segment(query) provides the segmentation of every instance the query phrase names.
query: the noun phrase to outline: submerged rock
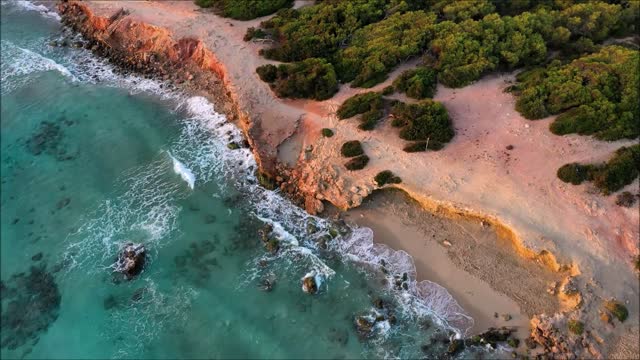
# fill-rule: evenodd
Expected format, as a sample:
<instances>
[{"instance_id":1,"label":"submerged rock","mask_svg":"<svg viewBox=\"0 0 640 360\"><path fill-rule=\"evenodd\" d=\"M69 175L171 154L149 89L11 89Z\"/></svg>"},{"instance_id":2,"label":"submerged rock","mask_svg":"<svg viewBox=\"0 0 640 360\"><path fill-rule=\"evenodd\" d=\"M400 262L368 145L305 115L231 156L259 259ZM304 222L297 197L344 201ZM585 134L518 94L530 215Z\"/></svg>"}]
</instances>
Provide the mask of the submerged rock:
<instances>
[{"instance_id":1,"label":"submerged rock","mask_svg":"<svg viewBox=\"0 0 640 360\"><path fill-rule=\"evenodd\" d=\"M28 272L15 274L1 285L0 293L3 301L0 325L1 342L0 347L14 350L29 343L33 344L38 341L40 333L47 331L48 327L57 319L61 301L61 296L52 273L46 271L46 266L43 264L39 266L32 266ZM30 351L30 347L26 347L24 351Z\"/></svg>"},{"instance_id":2,"label":"submerged rock","mask_svg":"<svg viewBox=\"0 0 640 360\"><path fill-rule=\"evenodd\" d=\"M448 347L447 352L449 355L454 356L461 352L465 347L464 341L459 339L456 339L452 340Z\"/></svg>"},{"instance_id":3,"label":"submerged rock","mask_svg":"<svg viewBox=\"0 0 640 360\"><path fill-rule=\"evenodd\" d=\"M260 290L267 292L271 292L272 291L275 284L275 281L268 279L264 279L259 283L258 288L259 286Z\"/></svg>"},{"instance_id":4,"label":"submerged rock","mask_svg":"<svg viewBox=\"0 0 640 360\"><path fill-rule=\"evenodd\" d=\"M129 280L138 275L143 270L146 254L146 250L142 244L127 243L120 252L117 260L114 266L114 271L124 274L125 279Z\"/></svg>"},{"instance_id":5,"label":"submerged rock","mask_svg":"<svg viewBox=\"0 0 640 360\"><path fill-rule=\"evenodd\" d=\"M355 326L357 331L360 336L365 338L371 336L375 323L374 321L370 321L366 316L357 316L355 319Z\"/></svg>"}]
</instances>

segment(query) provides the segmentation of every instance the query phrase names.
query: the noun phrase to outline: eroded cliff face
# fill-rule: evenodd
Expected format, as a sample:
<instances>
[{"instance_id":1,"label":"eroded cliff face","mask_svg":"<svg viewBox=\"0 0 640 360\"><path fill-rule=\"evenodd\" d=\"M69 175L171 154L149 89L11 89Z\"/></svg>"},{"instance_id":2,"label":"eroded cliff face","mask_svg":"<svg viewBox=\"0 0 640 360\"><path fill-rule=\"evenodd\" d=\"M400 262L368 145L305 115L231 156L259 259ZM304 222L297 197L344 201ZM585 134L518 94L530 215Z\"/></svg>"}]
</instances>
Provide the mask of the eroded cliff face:
<instances>
[{"instance_id":1,"label":"eroded cliff face","mask_svg":"<svg viewBox=\"0 0 640 360\"><path fill-rule=\"evenodd\" d=\"M126 10L121 9L108 18L95 15L87 5L73 1L58 3L58 11L64 24L81 33L88 42L86 47L99 55L106 57L125 71L136 72L146 76L155 76L208 98L215 104L216 110L225 114L229 120L237 123L244 132L260 169L271 176L275 175L275 158L268 156L272 151L256 140L256 133L260 131L250 116L239 107L237 94L232 91L225 66L209 51L201 40L192 38L174 39L168 30L132 19Z\"/></svg>"}]
</instances>

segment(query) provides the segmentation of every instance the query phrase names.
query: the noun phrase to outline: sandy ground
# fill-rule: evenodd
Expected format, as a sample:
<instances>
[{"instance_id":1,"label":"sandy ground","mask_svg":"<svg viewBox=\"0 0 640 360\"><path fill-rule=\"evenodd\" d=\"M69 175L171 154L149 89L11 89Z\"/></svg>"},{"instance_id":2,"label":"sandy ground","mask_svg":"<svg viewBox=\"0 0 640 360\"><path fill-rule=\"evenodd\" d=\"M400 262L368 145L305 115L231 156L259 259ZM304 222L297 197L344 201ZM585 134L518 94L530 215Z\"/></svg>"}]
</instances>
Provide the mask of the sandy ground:
<instances>
[{"instance_id":1,"label":"sandy ground","mask_svg":"<svg viewBox=\"0 0 640 360\"><path fill-rule=\"evenodd\" d=\"M561 279L560 275L543 266L526 260L514 253L511 243L499 238L494 229L479 222L465 218L453 219L437 214L425 212L418 203L399 191L391 190L373 193L360 207L345 212L344 217L347 222L371 228L374 232L374 241L381 242L395 249L405 251L413 256L419 280L428 280L444 285L456 300L474 319L473 333L480 333L491 327L509 326L518 328L520 337L528 336L529 318L540 312L553 313L559 310L558 299L546 292L548 284ZM505 322L503 316L508 314L513 318Z\"/></svg>"},{"instance_id":2,"label":"sandy ground","mask_svg":"<svg viewBox=\"0 0 640 360\"><path fill-rule=\"evenodd\" d=\"M331 173L333 183L328 186L311 178L309 186L322 199L327 199L341 206L357 205L374 189L373 176L381 170L390 169L404 180L400 187L427 207L441 206L484 217L513 231L515 239L534 251L549 250L563 263L576 265L582 273L577 279L587 301L581 312L595 319L601 300L613 297L627 303L631 319L624 325L603 332L621 335L638 327L639 290L638 277L632 268L631 258L639 252L639 206L627 209L615 205L615 196L604 197L596 193L589 184L578 186L567 185L558 180L555 174L558 167L572 161L601 161L620 146L636 143L632 141L602 142L583 136L555 136L547 130L552 118L535 121L524 120L514 109L515 99L502 91L514 80L513 74L491 75L464 89L450 89L439 86L436 99L444 103L454 123L457 135L442 151L410 154L401 151L405 144L386 120L372 132L358 131L356 119L338 121L334 113L340 103L353 94L368 90L343 87L335 97L323 102L277 99L266 84L260 81L254 71L257 66L269 62L258 55L259 49L269 44L242 41L248 27L257 26L263 19L244 22L224 19L198 8L190 1L90 1L93 10L107 16L124 6L133 16L151 24L168 28L178 37L200 38L227 68L233 91L239 94L241 106L258 118L256 135L265 145L267 155L292 164L303 150L313 149L307 161L297 165L314 176ZM455 265L490 285L500 293L509 295L525 314L531 313L523 305L527 299L515 284L518 278L491 280L489 269L500 266L504 259L497 255L485 255L491 247L489 238L478 242L478 251L466 251L453 243L450 258ZM366 169L356 172L346 171L338 151L343 141L359 139L371 160ZM405 68L414 64L416 60L395 70L387 81L371 90L380 90ZM532 303L534 310L552 311L553 303L541 300L539 304ZM337 135L329 139L320 137L320 128L332 128ZM445 275L424 269L425 276L441 277L443 285L449 288ZM637 180L625 189L636 193L639 185ZM388 227L387 233L396 235L400 228ZM479 257L475 262L467 262L463 257ZM464 300L464 291L458 291L460 302L472 300ZM303 6L308 2L298 1L295 6ZM506 150L506 145L514 145L513 150Z\"/></svg>"}]
</instances>

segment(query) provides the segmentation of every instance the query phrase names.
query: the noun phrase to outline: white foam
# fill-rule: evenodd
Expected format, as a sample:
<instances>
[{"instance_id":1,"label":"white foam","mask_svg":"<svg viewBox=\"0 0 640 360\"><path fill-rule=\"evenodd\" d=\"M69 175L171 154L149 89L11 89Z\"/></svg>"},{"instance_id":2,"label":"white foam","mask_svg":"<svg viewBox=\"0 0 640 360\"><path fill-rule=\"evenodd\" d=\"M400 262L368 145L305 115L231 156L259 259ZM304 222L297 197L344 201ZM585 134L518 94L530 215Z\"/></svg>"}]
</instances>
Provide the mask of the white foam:
<instances>
[{"instance_id":1,"label":"white foam","mask_svg":"<svg viewBox=\"0 0 640 360\"><path fill-rule=\"evenodd\" d=\"M194 189L195 177L192 171L188 168L181 162L174 157L169 152L169 155L173 162L173 168L174 172L180 176L188 185L192 190Z\"/></svg>"},{"instance_id":2,"label":"white foam","mask_svg":"<svg viewBox=\"0 0 640 360\"><path fill-rule=\"evenodd\" d=\"M256 215L256 217L262 221L271 225L273 229L272 231L275 235L276 239L282 242L283 241L290 244L295 246L299 246L299 242L298 242L297 238L287 231L284 228L279 222L271 220L271 219L263 217Z\"/></svg>"},{"instance_id":3,"label":"white foam","mask_svg":"<svg viewBox=\"0 0 640 360\"><path fill-rule=\"evenodd\" d=\"M2 6L12 5L23 10L30 11L34 11L39 12L42 16L60 21L61 19L57 12L53 10L42 4L35 4L29 1L23 0L6 0L2 1Z\"/></svg>"},{"instance_id":4,"label":"white foam","mask_svg":"<svg viewBox=\"0 0 640 360\"><path fill-rule=\"evenodd\" d=\"M1 40L1 62L0 69L2 85L2 94L5 94L18 87L24 85L33 79L27 75L39 72L51 71L55 71L72 80L77 82L77 79L67 68L53 60L28 49L22 48L7 40Z\"/></svg>"}]
</instances>

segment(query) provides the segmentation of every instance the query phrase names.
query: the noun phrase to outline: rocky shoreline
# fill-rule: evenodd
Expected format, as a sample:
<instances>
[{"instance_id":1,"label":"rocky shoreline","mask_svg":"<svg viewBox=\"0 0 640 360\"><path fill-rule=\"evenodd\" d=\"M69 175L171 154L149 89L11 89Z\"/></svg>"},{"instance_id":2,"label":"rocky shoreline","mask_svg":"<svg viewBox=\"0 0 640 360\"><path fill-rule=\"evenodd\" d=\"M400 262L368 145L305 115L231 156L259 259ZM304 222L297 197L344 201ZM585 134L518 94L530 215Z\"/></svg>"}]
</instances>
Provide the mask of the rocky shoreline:
<instances>
[{"instance_id":1,"label":"rocky shoreline","mask_svg":"<svg viewBox=\"0 0 640 360\"><path fill-rule=\"evenodd\" d=\"M74 1L62 1L57 7L63 23L82 35L86 41L80 45L107 59L124 71L166 81L191 93L205 96L231 121L235 122L243 131L259 167L261 183L269 188L279 188L301 206L313 213L322 211L325 197L315 191L317 186L304 186L310 182L308 178L321 176L321 169L310 175L308 166L303 165L293 169L279 162L271 146L260 141L260 127L255 120L243 107L238 94L234 92L225 67L200 39L192 38L174 39L168 30L131 18L125 9L121 9L108 18L95 15L88 5ZM542 315L533 318L531 337L525 341L529 350L535 346L544 350L535 355L539 358L560 359L569 359L589 357L603 358L606 350L606 342L599 333L587 331L578 337L569 335L559 329L566 328L567 320L572 313L575 317L585 310L584 299L577 293L565 290L573 275L568 275L557 296L566 298L567 310L566 315L550 317ZM521 245L523 256L544 263L555 271L566 271L578 275L579 269L568 271L574 264L562 266L549 251L537 253ZM318 186L323 182L325 187L336 186L338 174L323 175L332 177L331 181L311 181ZM356 200L342 207L356 206L375 189L367 188ZM593 311L600 306L589 300L588 307ZM510 232L509 228L499 225L506 232ZM495 219L492 223L499 224Z\"/></svg>"},{"instance_id":2,"label":"rocky shoreline","mask_svg":"<svg viewBox=\"0 0 640 360\"><path fill-rule=\"evenodd\" d=\"M275 173L275 164L271 161L266 161L260 145L255 142L253 120L247 113L240 110L236 94L229 90L229 83L224 65L219 62L213 53L206 49L202 41L194 38L185 38L174 40L170 32L162 28L137 21L128 16L128 11L122 8L108 18L95 15L87 5L73 1L58 2L57 10L61 17L62 23L82 35L87 42L80 45L90 50L97 55L106 58L125 73L135 73L148 78L153 78L171 83L178 88L207 98L215 105L216 110L224 114L227 118L240 126L262 172L272 177Z\"/></svg>"}]
</instances>

